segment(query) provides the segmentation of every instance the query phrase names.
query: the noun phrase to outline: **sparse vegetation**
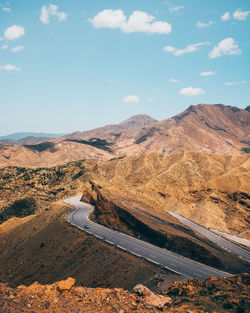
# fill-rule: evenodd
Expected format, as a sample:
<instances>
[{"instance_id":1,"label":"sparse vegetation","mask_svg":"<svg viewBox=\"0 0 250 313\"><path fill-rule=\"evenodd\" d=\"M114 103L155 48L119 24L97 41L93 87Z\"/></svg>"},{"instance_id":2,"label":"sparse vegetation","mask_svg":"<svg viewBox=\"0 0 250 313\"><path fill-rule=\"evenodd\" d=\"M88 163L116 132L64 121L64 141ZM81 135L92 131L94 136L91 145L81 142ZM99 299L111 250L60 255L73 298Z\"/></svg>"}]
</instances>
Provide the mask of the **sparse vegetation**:
<instances>
[{"instance_id":1,"label":"sparse vegetation","mask_svg":"<svg viewBox=\"0 0 250 313\"><path fill-rule=\"evenodd\" d=\"M250 152L250 148L245 147L241 149L242 152L246 154L249 154Z\"/></svg>"}]
</instances>

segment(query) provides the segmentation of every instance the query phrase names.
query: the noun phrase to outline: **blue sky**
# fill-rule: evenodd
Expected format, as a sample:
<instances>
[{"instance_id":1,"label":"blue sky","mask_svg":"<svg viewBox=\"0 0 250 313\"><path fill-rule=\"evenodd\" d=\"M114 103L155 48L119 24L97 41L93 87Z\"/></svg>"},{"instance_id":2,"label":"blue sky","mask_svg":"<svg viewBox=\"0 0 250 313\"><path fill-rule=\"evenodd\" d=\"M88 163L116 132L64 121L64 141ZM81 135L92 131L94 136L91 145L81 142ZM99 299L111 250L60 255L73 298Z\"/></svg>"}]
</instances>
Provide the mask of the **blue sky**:
<instances>
[{"instance_id":1,"label":"blue sky","mask_svg":"<svg viewBox=\"0 0 250 313\"><path fill-rule=\"evenodd\" d=\"M192 104L205 103L213 104L222 103L243 108L250 104L250 0L212 0L208 1L196 0L94 0L8 1L0 0L0 135L21 131L66 132L89 129L111 123L117 123L135 114L146 113L159 120L164 119L179 113Z\"/></svg>"}]
</instances>

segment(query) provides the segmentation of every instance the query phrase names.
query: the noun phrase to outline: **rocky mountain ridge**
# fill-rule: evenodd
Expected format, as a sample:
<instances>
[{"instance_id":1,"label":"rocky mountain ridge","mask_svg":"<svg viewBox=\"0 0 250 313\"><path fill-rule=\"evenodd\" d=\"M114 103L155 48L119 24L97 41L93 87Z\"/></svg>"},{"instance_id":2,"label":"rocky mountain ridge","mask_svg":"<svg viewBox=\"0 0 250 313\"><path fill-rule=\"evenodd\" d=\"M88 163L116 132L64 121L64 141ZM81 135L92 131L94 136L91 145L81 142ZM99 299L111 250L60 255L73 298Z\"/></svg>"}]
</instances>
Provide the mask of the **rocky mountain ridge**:
<instances>
[{"instance_id":1,"label":"rocky mountain ridge","mask_svg":"<svg viewBox=\"0 0 250 313\"><path fill-rule=\"evenodd\" d=\"M154 124L154 123L158 122L157 120L145 114L139 114L133 116L122 122L118 124L107 125L107 126L97 128L92 130L81 132L76 132L68 135L68 136L77 137L93 137L102 136L108 134L112 134L116 135L120 134L125 131L131 130L137 130L148 125Z\"/></svg>"},{"instance_id":2,"label":"rocky mountain ridge","mask_svg":"<svg viewBox=\"0 0 250 313\"><path fill-rule=\"evenodd\" d=\"M213 105L200 104L196 106L191 106L183 112L171 118L159 122L152 118L146 115L137 115L119 124L106 126L89 131L75 133L55 139L48 140L37 143L32 141L20 146L14 146L0 145L0 167L12 165L35 167L47 166L48 167L66 163L67 162L85 159L107 160L126 155L137 155L152 152L168 154L186 151L195 151L224 154L238 154L249 151L250 143L250 112L248 108L244 109L240 109L236 107L226 106L221 104Z\"/></svg>"}]
</instances>

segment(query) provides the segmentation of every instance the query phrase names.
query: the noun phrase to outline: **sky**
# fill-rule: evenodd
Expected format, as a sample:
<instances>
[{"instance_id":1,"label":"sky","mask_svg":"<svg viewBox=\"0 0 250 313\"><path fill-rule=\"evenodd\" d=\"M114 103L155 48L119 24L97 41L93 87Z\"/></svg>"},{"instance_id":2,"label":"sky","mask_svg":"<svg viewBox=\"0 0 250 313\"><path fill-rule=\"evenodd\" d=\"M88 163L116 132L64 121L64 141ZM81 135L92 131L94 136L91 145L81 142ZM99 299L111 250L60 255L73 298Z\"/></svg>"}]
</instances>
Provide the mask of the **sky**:
<instances>
[{"instance_id":1,"label":"sky","mask_svg":"<svg viewBox=\"0 0 250 313\"><path fill-rule=\"evenodd\" d=\"M163 120L181 112L189 106L201 103L212 104L221 103L242 108L250 104L250 0L168 0L75 0L69 1L63 0L39 1L18 0L8 1L0 0L0 136L15 132L43 132L66 133L85 130L122 121L136 114L147 114L159 120Z\"/></svg>"}]
</instances>

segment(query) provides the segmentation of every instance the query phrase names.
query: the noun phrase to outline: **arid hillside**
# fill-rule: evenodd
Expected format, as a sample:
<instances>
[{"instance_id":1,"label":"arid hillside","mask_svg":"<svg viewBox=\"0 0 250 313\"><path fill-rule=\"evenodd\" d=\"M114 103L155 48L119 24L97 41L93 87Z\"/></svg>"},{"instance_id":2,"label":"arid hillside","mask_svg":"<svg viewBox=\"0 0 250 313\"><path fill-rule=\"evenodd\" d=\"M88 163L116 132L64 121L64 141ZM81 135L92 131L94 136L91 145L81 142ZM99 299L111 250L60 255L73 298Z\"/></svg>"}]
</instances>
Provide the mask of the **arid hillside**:
<instances>
[{"instance_id":1,"label":"arid hillside","mask_svg":"<svg viewBox=\"0 0 250 313\"><path fill-rule=\"evenodd\" d=\"M183 278L168 271L113 247L77 229L66 222L66 216L71 209L60 200L80 192L80 187L89 179L91 171L97 164L92 161L72 163L61 167L49 169L28 169L15 167L3 169L0 174L1 179L0 184L0 225L0 281L7 283L11 286L17 286L21 284L30 284L36 281L46 284L72 276L76 278L76 284L92 287L120 287L131 290L137 283L142 283L151 288L156 289L160 281L172 282Z\"/></svg>"},{"instance_id":2,"label":"arid hillside","mask_svg":"<svg viewBox=\"0 0 250 313\"><path fill-rule=\"evenodd\" d=\"M138 131L131 133L132 132L123 133L116 142L115 149L116 154L123 155L129 155L149 152L168 153L187 151L198 151L225 154L239 153L242 147L249 147L250 143L250 112L248 108L242 110L236 107L227 106L219 104L215 105L202 104L195 106L191 106L183 112L169 119L148 126Z\"/></svg>"},{"instance_id":3,"label":"arid hillside","mask_svg":"<svg viewBox=\"0 0 250 313\"><path fill-rule=\"evenodd\" d=\"M120 158L104 162L92 160L79 161L56 167L31 169L16 167L8 167L0 169L0 234L1 260L0 280L14 285L29 284L36 280L42 283L51 283L56 280L71 276L77 278L77 283L91 286L132 288L132 284L143 283L155 289L159 281L169 281L169 274L157 267L117 249L115 249L67 224L65 218L71 208L59 201L64 198L81 193L84 200L93 203L97 209L91 218L102 224L150 242L182 255L215 267L236 273L247 271L247 264L242 260L230 254L187 227L166 212L167 209L179 212L204 225L248 237L247 219L249 207L249 155L227 156L194 152L187 152L168 155L153 154Z\"/></svg>"},{"instance_id":4,"label":"arid hillside","mask_svg":"<svg viewBox=\"0 0 250 313\"><path fill-rule=\"evenodd\" d=\"M163 218L169 218L166 210L174 211L202 225L249 238L248 219L250 204L249 186L250 176L250 155L244 155L226 156L206 153L190 152L183 152L169 155L161 154L146 154L139 156L131 156L98 163L91 173L91 178L82 189L84 193L83 198L93 202L97 207L97 216L101 216L100 222L106 220L106 224L112 227L117 226L115 220L111 219L110 209L104 210L102 202L98 211L98 202L106 198L111 201L123 203L134 215L145 210L149 214L153 212ZM138 213L135 207L139 207Z\"/></svg>"},{"instance_id":5,"label":"arid hillside","mask_svg":"<svg viewBox=\"0 0 250 313\"><path fill-rule=\"evenodd\" d=\"M123 131L133 130L137 130L158 121L146 115L137 115L116 125L109 125L89 131L83 132L76 132L69 136L63 136L58 139L40 138L23 138L17 141L5 140L1 144L0 140L0 167L5 166L9 166L40 167L50 167L64 164L68 162L85 159L108 160L114 157L114 153L111 148L112 144L108 141L101 138L107 134L111 135L114 141ZM86 136L91 138L86 140L81 139Z\"/></svg>"},{"instance_id":6,"label":"arid hillside","mask_svg":"<svg viewBox=\"0 0 250 313\"><path fill-rule=\"evenodd\" d=\"M84 159L88 159L107 160L114 156L108 151L102 150L90 145L85 145L80 142L70 141L63 141L56 143L52 141L47 141L39 144L32 144L21 146L5 146L7 145L0 146L0 167L9 166L21 166L30 168L49 167L60 165L73 161Z\"/></svg>"},{"instance_id":7,"label":"arid hillside","mask_svg":"<svg viewBox=\"0 0 250 313\"><path fill-rule=\"evenodd\" d=\"M217 153L225 155L238 154L249 151L250 145L250 113L249 106L245 109L217 104L219 105L209 105L201 104L196 106L191 106L183 112L169 119L158 122L154 119L146 115L137 115L117 125L110 125L89 131L75 133L55 139L44 141L37 144L27 144L20 146L0 145L0 167L8 166L12 165L28 167L49 167L63 164L71 161L87 159L104 160L108 160L116 157L128 155L138 155L151 152L165 154L187 151L192 151L213 153Z\"/></svg>"}]
</instances>

